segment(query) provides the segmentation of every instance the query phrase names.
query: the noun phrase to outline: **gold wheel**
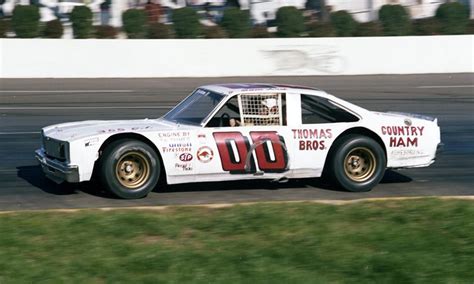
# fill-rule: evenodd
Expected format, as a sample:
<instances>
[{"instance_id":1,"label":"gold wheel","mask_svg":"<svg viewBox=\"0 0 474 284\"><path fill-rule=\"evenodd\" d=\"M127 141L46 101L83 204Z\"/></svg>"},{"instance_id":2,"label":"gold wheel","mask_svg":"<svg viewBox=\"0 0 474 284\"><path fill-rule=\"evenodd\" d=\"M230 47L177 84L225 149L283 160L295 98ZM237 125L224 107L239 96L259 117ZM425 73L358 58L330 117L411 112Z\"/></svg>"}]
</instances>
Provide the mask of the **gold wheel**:
<instances>
[{"instance_id":1,"label":"gold wheel","mask_svg":"<svg viewBox=\"0 0 474 284\"><path fill-rule=\"evenodd\" d=\"M374 153L369 149L365 147L358 147L351 150L346 156L344 160L344 170L347 177L356 182L362 182L366 181L372 177L375 171L377 162Z\"/></svg>"},{"instance_id":2,"label":"gold wheel","mask_svg":"<svg viewBox=\"0 0 474 284\"><path fill-rule=\"evenodd\" d=\"M121 156L116 166L116 177L120 184L130 190L135 189L140 187L147 182L150 176L150 163L148 159L141 153L136 151L132 151L126 153Z\"/></svg>"}]
</instances>

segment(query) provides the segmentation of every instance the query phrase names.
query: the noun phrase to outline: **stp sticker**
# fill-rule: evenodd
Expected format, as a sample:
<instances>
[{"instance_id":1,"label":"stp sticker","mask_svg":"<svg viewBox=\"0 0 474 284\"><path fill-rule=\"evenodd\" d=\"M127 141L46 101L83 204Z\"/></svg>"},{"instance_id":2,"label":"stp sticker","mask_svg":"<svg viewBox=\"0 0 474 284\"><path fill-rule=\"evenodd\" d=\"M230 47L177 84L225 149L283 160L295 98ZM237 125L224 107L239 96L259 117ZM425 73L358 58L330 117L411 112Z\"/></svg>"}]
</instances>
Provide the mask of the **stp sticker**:
<instances>
[{"instance_id":1,"label":"stp sticker","mask_svg":"<svg viewBox=\"0 0 474 284\"><path fill-rule=\"evenodd\" d=\"M192 154L188 153L183 153L179 155L179 160L183 162L188 162L192 160L193 158Z\"/></svg>"},{"instance_id":2,"label":"stp sticker","mask_svg":"<svg viewBox=\"0 0 474 284\"><path fill-rule=\"evenodd\" d=\"M197 157L200 162L206 163L210 162L213 158L214 153L213 152L211 148L207 146L202 146L204 147L200 147L197 152Z\"/></svg>"}]
</instances>

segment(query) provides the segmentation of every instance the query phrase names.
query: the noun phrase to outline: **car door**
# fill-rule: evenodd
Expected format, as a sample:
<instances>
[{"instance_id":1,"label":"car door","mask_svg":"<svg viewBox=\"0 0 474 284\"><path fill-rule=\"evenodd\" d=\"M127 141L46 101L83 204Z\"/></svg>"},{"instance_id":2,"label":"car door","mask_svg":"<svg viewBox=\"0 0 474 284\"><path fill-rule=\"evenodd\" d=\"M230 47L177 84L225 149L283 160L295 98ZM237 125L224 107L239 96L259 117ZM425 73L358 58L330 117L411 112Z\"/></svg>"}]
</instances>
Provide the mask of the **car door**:
<instances>
[{"instance_id":1,"label":"car door","mask_svg":"<svg viewBox=\"0 0 474 284\"><path fill-rule=\"evenodd\" d=\"M334 141L341 133L350 128L355 127L359 124L359 117L353 113L327 98L319 96L304 93L297 96L292 100L294 104L298 104L299 107L294 109L292 117L291 137L294 146L295 176L305 177L320 176L323 170L328 153Z\"/></svg>"},{"instance_id":2,"label":"car door","mask_svg":"<svg viewBox=\"0 0 474 284\"><path fill-rule=\"evenodd\" d=\"M291 170L291 162L294 145L288 143L291 132L287 125L287 117L286 94L281 92L259 92L238 94L230 97L218 112L211 118L200 134L198 140L201 145L197 152L199 180L228 180L261 178L276 178L284 176Z\"/></svg>"}]
</instances>

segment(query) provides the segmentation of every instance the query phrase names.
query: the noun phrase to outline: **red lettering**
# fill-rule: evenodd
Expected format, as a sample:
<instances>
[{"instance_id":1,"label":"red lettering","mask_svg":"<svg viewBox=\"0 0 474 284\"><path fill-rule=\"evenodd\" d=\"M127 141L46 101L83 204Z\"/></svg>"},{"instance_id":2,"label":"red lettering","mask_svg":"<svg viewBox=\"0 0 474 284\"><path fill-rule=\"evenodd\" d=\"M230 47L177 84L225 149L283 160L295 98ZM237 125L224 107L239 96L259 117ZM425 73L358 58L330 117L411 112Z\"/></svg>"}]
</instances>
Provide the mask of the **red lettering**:
<instances>
[{"instance_id":1,"label":"red lettering","mask_svg":"<svg viewBox=\"0 0 474 284\"><path fill-rule=\"evenodd\" d=\"M305 150L305 141L304 140L300 140L299 143L299 150Z\"/></svg>"},{"instance_id":2,"label":"red lettering","mask_svg":"<svg viewBox=\"0 0 474 284\"><path fill-rule=\"evenodd\" d=\"M417 147L418 145L418 138L416 137L412 139L409 136L407 139L407 145L408 147L411 146Z\"/></svg>"},{"instance_id":3,"label":"red lettering","mask_svg":"<svg viewBox=\"0 0 474 284\"><path fill-rule=\"evenodd\" d=\"M420 133L420 136L424 135L423 134L424 126L420 126L422 127L417 127Z\"/></svg>"},{"instance_id":4,"label":"red lettering","mask_svg":"<svg viewBox=\"0 0 474 284\"><path fill-rule=\"evenodd\" d=\"M326 129L326 134L328 139L332 138L332 130L330 129Z\"/></svg>"},{"instance_id":5,"label":"red lettering","mask_svg":"<svg viewBox=\"0 0 474 284\"><path fill-rule=\"evenodd\" d=\"M324 141L320 141L319 145L319 149L322 150L326 149L325 148L325 141L323 140Z\"/></svg>"}]
</instances>

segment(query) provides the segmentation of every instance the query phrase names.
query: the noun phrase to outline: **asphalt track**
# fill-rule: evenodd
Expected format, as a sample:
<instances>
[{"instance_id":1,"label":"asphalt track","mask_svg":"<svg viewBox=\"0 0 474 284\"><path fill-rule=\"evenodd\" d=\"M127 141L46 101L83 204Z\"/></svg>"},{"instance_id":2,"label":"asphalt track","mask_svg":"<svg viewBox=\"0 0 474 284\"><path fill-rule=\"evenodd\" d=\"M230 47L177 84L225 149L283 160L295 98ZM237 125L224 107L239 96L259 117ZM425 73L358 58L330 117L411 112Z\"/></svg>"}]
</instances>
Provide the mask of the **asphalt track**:
<instances>
[{"instance_id":1,"label":"asphalt track","mask_svg":"<svg viewBox=\"0 0 474 284\"><path fill-rule=\"evenodd\" d=\"M299 77L215 78L149 79L1 79L0 85L0 210L54 209L75 208L197 204L298 200L348 200L364 198L430 196L474 196L474 74L440 74L433 75ZM318 179L295 180L282 184L263 182L234 182L176 185L155 190L146 198L138 200L119 200L102 191L99 185L90 183L57 185L44 178L32 152L39 146L39 130L44 126L62 122L95 119L131 119L159 117L197 86L215 82L268 82L298 84L319 87L335 95L372 110L381 111L400 111L418 113L438 117L445 149L435 164L427 168L387 171L381 184L369 193L351 193L337 190Z\"/></svg>"}]
</instances>

